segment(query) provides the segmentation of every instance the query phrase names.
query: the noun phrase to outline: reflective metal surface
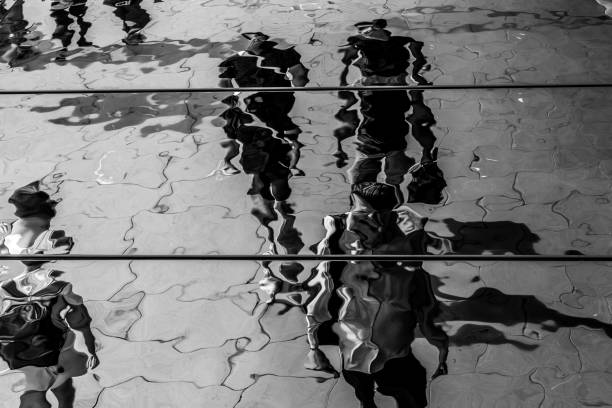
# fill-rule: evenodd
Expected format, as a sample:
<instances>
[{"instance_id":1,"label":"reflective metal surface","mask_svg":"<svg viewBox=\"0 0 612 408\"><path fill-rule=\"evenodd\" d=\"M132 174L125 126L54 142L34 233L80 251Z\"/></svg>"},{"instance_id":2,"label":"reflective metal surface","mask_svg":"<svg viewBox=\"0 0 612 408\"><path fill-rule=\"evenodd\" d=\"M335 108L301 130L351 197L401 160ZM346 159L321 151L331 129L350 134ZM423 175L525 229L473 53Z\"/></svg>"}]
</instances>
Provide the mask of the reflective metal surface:
<instances>
[{"instance_id":1,"label":"reflective metal surface","mask_svg":"<svg viewBox=\"0 0 612 408\"><path fill-rule=\"evenodd\" d=\"M0 272L0 407L341 407L611 407L610 357L612 326L610 262L512 262L479 258L484 255L611 256L612 118L611 25L609 1L383 1L131 1L0 1L0 89L33 92L0 96L0 255L32 255L467 255L472 259L429 262L374 260L325 261L301 260L64 260L56 262L2 260ZM537 89L409 89L413 86L539 84ZM589 86L563 89L555 86L582 82ZM69 89L81 94L44 94Z\"/></svg>"},{"instance_id":2,"label":"reflective metal surface","mask_svg":"<svg viewBox=\"0 0 612 408\"><path fill-rule=\"evenodd\" d=\"M212 94L154 94L75 96L4 96L0 115L5 126L1 155L3 170L2 219L12 220L14 208L6 202L14 189L39 179L44 189L61 199L55 223L76 238L74 252L119 254L131 251L141 254L202 253L258 254L267 251L274 242L279 253L312 253L307 248L321 236L323 216L347 210L351 183L380 180L395 185L404 202L431 218L428 229L456 241L458 253L562 255L570 250L593 255L610 254L609 232L610 150L607 140L612 105L607 88L586 90L436 91L329 92ZM490 247L473 251L470 241L478 237ZM268 103L280 103L286 110L278 109Z\"/></svg>"},{"instance_id":3,"label":"reflective metal surface","mask_svg":"<svg viewBox=\"0 0 612 408\"><path fill-rule=\"evenodd\" d=\"M284 49L294 46L310 73L310 86L337 85L337 78L343 67L342 56L336 50L360 33L354 24L380 18L388 19L388 29L398 37L409 38L421 44L426 60L423 64L425 80L439 84L553 83L566 82L611 82L609 39L612 35L612 27L603 7L595 1L544 0L536 2L478 1L364 1L360 0L300 2L294 1L195 1L111 0L102 2L61 0L49 3L7 0L2 11L2 66L0 76L4 89L23 89L23 84L10 80L17 71L28 88L49 89L63 88L200 87L217 85L217 65L224 59L248 48L249 40L243 37L244 33L263 32Z\"/></svg>"}]
</instances>

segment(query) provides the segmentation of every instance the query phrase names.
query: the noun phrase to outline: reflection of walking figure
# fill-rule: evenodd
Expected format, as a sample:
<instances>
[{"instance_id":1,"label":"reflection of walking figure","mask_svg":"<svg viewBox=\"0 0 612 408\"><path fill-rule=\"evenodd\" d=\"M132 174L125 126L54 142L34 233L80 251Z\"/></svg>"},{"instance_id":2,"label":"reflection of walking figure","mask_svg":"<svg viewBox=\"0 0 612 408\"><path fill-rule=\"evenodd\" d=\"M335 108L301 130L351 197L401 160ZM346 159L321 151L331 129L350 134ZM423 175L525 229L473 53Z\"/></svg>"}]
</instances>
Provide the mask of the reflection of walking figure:
<instances>
[{"instance_id":1,"label":"reflection of walking figure","mask_svg":"<svg viewBox=\"0 0 612 408\"><path fill-rule=\"evenodd\" d=\"M376 182L379 172L384 171L386 184L394 186L399 204L405 200L400 188L406 174L410 172L414 181L423 175L425 166L438 171L429 173L442 176L433 157L437 152L434 148L436 139L430 128L436 123L432 112L424 103L422 91L410 91L411 100L405 91L359 91L361 122L356 121L357 111L347 109L358 101L352 92L345 91L339 96L347 102L335 116L344 124L334 132L338 145L337 157L342 155L341 141L357 133L356 157L352 167L348 170L350 182L354 184L365 182ZM386 29L386 20L375 20L374 22L356 24L361 34L348 38L348 46L343 49L345 67L340 79L341 85L346 86L349 68L351 64L359 67L362 75L361 83L367 85L404 85L412 55L415 59L411 76L418 79L418 73L426 61L421 52L422 44L407 37L392 36ZM422 157L419 164L415 166L415 160L404 153L408 145L406 139L410 130L413 137L422 147ZM438 178L439 190L445 186L443 179Z\"/></svg>"},{"instance_id":2,"label":"reflection of walking figure","mask_svg":"<svg viewBox=\"0 0 612 408\"><path fill-rule=\"evenodd\" d=\"M0 284L0 356L8 365L11 370L17 370L25 374L25 389L21 397L20 408L52 407L46 399L46 392L51 390L59 401L59 408L73 408L75 392L71 378L87 373L88 368L95 368L98 364L95 347L95 340L90 328L91 319L80 297L72 292L72 286L67 282L56 280L60 273L44 267L44 262L24 261L26 268L24 273ZM12 254L58 254L69 253L74 242L61 231L50 229L50 221L55 215L55 201L51 200L48 194L40 190L37 181L15 191L8 201L16 207L15 213L17 220L11 223L0 223L0 252ZM73 329L82 333L89 356L75 350L74 345L76 337Z\"/></svg>"},{"instance_id":3,"label":"reflection of walking figure","mask_svg":"<svg viewBox=\"0 0 612 408\"><path fill-rule=\"evenodd\" d=\"M420 262L403 263L357 262L333 262L325 261L318 266L315 276L307 283L314 292L306 306L307 312L308 340L310 347L306 368L327 371L333 370L327 358L319 348L321 344L338 343L341 351L344 377L353 387L363 407L374 408L375 382L379 392L394 397L400 408L427 406L425 370L411 353L411 344L414 339L414 330L418 326L425 337L439 349L439 366L433 377L447 373L446 360L448 352L448 337L433 321L438 312L438 303L434 296L429 275L423 269ZM318 245L317 254L423 254L434 248L449 247L444 242L425 233L424 227L427 220L405 206L395 210L395 193L393 187L379 183L363 183L353 186L351 195L353 206L348 213L325 217L326 236Z\"/></svg>"},{"instance_id":4,"label":"reflection of walking figure","mask_svg":"<svg viewBox=\"0 0 612 408\"><path fill-rule=\"evenodd\" d=\"M72 42L75 32L70 26L76 21L79 28L79 38L76 43L80 47L92 46L91 42L87 41L86 35L92 24L84 20L85 15L88 9L86 0L63 0L61 1L55 1L51 3L51 17L55 19L56 27L52 37L61 41L63 47L59 56L55 59L60 60L65 59L65 55L68 48Z\"/></svg>"},{"instance_id":5,"label":"reflection of walking figure","mask_svg":"<svg viewBox=\"0 0 612 408\"><path fill-rule=\"evenodd\" d=\"M20 408L35 408L52 407L46 398L47 391L51 390L59 402L59 408L72 408L76 392L71 378L83 375L99 364L95 348L95 340L90 327L91 319L81 297L73 293L72 284L54 279L56 272L41 268L28 271L13 279L0 283L0 298L2 305L0 312L0 355L10 369L22 372L25 376L25 388L21 397ZM83 336L90 357L76 350L74 346L76 336L74 330L79 331Z\"/></svg>"},{"instance_id":6,"label":"reflection of walking figure","mask_svg":"<svg viewBox=\"0 0 612 408\"><path fill-rule=\"evenodd\" d=\"M279 87L304 86L308 81L307 75L308 71L300 61L301 56L293 47L286 49L280 49L276 48L277 43L269 40L268 36L262 33L246 33L242 35L251 41L246 50L230 57L221 63L221 87L233 87L234 83L240 87ZM297 138L302 131L288 116L295 103L295 97L293 92L259 92L245 98L246 110L254 115L267 126L274 130L279 138L289 141L292 147L290 168L293 175L303 175L302 171L297 168L301 145ZM230 161L236 154L236 146L229 142L227 146L229 151L224 164L224 173L233 174L239 172Z\"/></svg>"},{"instance_id":7,"label":"reflection of walking figure","mask_svg":"<svg viewBox=\"0 0 612 408\"><path fill-rule=\"evenodd\" d=\"M291 193L289 183L292 146L287 142L273 136L273 131L265 127L250 125L253 121L253 117L241 110L238 106L238 97L232 96L224 100L230 107L220 115L225 120L224 130L229 140L236 144L240 143L242 149L235 149L241 153L240 163L244 172L252 175L252 185L247 194L253 196L255 206L252 212L268 232L268 240L270 244L270 251L274 253L278 252L275 244L274 233L269 225L270 222L277 219L275 208L277 208L284 220L283 225L279 233L278 242L286 248L288 253L298 253L303 246L298 233L293 226L295 218L292 214L292 210L287 201Z\"/></svg>"},{"instance_id":8,"label":"reflection of walking figure","mask_svg":"<svg viewBox=\"0 0 612 408\"><path fill-rule=\"evenodd\" d=\"M0 58L12 67L17 64L37 55L37 51L29 42L31 36L37 36L28 25L28 23L24 18L23 8L24 0L16 0L8 10L5 6L5 0L0 0Z\"/></svg>"},{"instance_id":9,"label":"reflection of walking figure","mask_svg":"<svg viewBox=\"0 0 612 408\"><path fill-rule=\"evenodd\" d=\"M140 32L151 20L149 13L141 7L142 0L104 0L103 4L115 7L114 14L123 21L123 29L127 35L122 41L129 45L136 45L142 43L147 38Z\"/></svg>"},{"instance_id":10,"label":"reflection of walking figure","mask_svg":"<svg viewBox=\"0 0 612 408\"><path fill-rule=\"evenodd\" d=\"M361 33L348 38L348 43L342 50L344 55L342 60L346 67L341 77L346 78L349 65L355 65L362 74L361 85L402 85L406 84L407 71L410 66L411 58L413 61L410 76L413 81L420 85L432 85L419 74L423 68L428 66L427 61L422 52L423 43L409 37L394 36L386 29L387 23L383 18L369 22L362 22L354 25Z\"/></svg>"}]
</instances>

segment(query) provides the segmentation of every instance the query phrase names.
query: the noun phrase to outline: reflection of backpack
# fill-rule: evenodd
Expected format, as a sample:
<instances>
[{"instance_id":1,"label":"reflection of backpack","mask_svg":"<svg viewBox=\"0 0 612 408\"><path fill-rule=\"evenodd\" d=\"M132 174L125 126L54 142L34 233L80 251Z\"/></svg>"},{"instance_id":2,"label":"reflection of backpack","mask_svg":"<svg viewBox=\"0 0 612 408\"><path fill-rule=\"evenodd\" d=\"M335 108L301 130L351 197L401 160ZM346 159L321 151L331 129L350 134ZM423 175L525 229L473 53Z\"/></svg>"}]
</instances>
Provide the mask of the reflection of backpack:
<instances>
[{"instance_id":1,"label":"reflection of backpack","mask_svg":"<svg viewBox=\"0 0 612 408\"><path fill-rule=\"evenodd\" d=\"M52 316L52 308L58 301L61 293L67 283L56 281L34 295L28 297L18 290L14 281L8 281L3 284L1 289L0 330L0 355L8 364L11 369L16 369L26 366L48 367L56 365L65 340L66 331L54 324Z\"/></svg>"}]
</instances>

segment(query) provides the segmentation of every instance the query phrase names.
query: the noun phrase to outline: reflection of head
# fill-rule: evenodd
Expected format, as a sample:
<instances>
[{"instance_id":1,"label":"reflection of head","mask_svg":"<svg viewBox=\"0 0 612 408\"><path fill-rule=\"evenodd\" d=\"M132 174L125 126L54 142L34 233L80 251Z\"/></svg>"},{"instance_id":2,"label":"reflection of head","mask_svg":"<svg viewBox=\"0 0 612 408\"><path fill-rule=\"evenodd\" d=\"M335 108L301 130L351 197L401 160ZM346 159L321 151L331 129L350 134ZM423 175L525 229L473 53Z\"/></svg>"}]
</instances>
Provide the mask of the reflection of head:
<instances>
[{"instance_id":1,"label":"reflection of head","mask_svg":"<svg viewBox=\"0 0 612 408\"><path fill-rule=\"evenodd\" d=\"M351 189L351 193L364 201L374 209L378 211L392 210L397 205L397 199L395 189L391 186L383 183L371 182L361 182L363 183L354 184Z\"/></svg>"},{"instance_id":2,"label":"reflection of head","mask_svg":"<svg viewBox=\"0 0 612 408\"><path fill-rule=\"evenodd\" d=\"M260 32L253 33L243 33L242 36L250 40L251 42L245 50L251 54L257 55L266 50L274 47L277 43L273 41L268 41L270 37L267 35Z\"/></svg>"},{"instance_id":3,"label":"reflection of head","mask_svg":"<svg viewBox=\"0 0 612 408\"><path fill-rule=\"evenodd\" d=\"M15 215L20 218L35 216L38 216L50 219L56 215L55 207L58 203L50 198L46 192L40 190L38 181L36 181L18 189L12 194L8 201L16 207Z\"/></svg>"},{"instance_id":4,"label":"reflection of head","mask_svg":"<svg viewBox=\"0 0 612 408\"><path fill-rule=\"evenodd\" d=\"M358 30L362 31L372 29L383 29L387 27L387 21L384 19L376 19L370 22L359 22L354 25Z\"/></svg>"},{"instance_id":5,"label":"reflection of head","mask_svg":"<svg viewBox=\"0 0 612 408\"><path fill-rule=\"evenodd\" d=\"M384 29L387 25L387 21L383 19L377 19L370 22L360 22L355 24L355 26L359 31L362 35L368 38L380 40L388 40L392 33Z\"/></svg>"}]
</instances>

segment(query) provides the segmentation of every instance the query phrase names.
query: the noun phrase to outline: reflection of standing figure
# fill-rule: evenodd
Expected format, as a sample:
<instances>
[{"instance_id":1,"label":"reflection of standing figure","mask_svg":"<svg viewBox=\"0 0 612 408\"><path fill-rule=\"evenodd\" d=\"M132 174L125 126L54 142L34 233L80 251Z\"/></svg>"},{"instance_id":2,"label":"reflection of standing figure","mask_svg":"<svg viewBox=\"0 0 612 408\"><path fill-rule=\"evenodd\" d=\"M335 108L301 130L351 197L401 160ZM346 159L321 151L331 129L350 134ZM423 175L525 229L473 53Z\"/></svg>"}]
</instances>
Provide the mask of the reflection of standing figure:
<instances>
[{"instance_id":1,"label":"reflection of standing figure","mask_svg":"<svg viewBox=\"0 0 612 408\"><path fill-rule=\"evenodd\" d=\"M354 93L350 91L339 91L338 94L339 98L345 101L338 112L333 117L343 124L335 129L333 135L336 140L336 151L333 155L337 159L336 164L339 169L347 165L348 155L344 151L342 145L343 141L355 135L360 123L360 119L357 109L351 109L358 101ZM340 85L344 86L347 84L342 84Z\"/></svg>"},{"instance_id":2,"label":"reflection of standing figure","mask_svg":"<svg viewBox=\"0 0 612 408\"><path fill-rule=\"evenodd\" d=\"M314 293L307 304L308 340L311 348L305 368L328 371L333 370L327 358L319 348L320 344L338 343L341 351L344 377L353 387L363 407L374 408L375 383L380 393L394 397L400 408L423 407L427 406L425 370L410 351L417 325L428 340L439 349L439 366L433 377L447 373L446 360L448 352L448 337L433 321L438 312L438 303L434 296L429 276L419 262L349 262L325 262L319 265L315 276L308 282ZM353 186L352 195L353 207L348 213L325 217L326 236L317 247L318 254L425 254L430 247L442 247L443 243L425 233L424 226L427 220L406 207L395 210L395 193L393 187L380 183L364 183Z\"/></svg>"},{"instance_id":3,"label":"reflection of standing figure","mask_svg":"<svg viewBox=\"0 0 612 408\"><path fill-rule=\"evenodd\" d=\"M347 46L343 50L344 55L342 61L347 67L342 75L344 79L348 73L348 66L352 64L359 69L363 77L360 81L362 85L406 85L407 70L410 66L411 56L414 60L410 76L418 85L432 85L420 75L420 71L427 65L427 61L422 53L423 43L409 37L394 36L386 29L387 23L385 19L379 19L372 22L365 22L354 24L361 34L349 37Z\"/></svg>"},{"instance_id":4,"label":"reflection of standing figure","mask_svg":"<svg viewBox=\"0 0 612 408\"><path fill-rule=\"evenodd\" d=\"M28 28L28 22L24 19L23 6L24 0L16 0L8 10L5 6L5 1L0 1L0 58L12 67L18 63L37 55L37 51L30 45L28 45L28 36L32 34Z\"/></svg>"},{"instance_id":5,"label":"reflection of standing figure","mask_svg":"<svg viewBox=\"0 0 612 408\"><path fill-rule=\"evenodd\" d=\"M98 364L95 347L95 340L90 328L91 319L81 297L73 293L71 284L56 279L60 273L44 267L45 262L25 261L26 271L20 275L0 284L0 356L8 365L10 369L22 372L25 376L25 389L21 397L20 408L38 408L51 407L46 398L47 391L52 390L59 403L58 408L73 408L75 393L72 378L85 374L89 368L95 368ZM40 190L38 181L14 191L8 201L15 206L16 222L0 224L0 252L12 254L32 254L69 253L74 242L61 231L50 229L50 221L55 215L56 201L51 200L48 194ZM82 333L90 357L74 349L76 337L73 329Z\"/></svg>"},{"instance_id":6,"label":"reflection of standing figure","mask_svg":"<svg viewBox=\"0 0 612 408\"><path fill-rule=\"evenodd\" d=\"M268 128L248 124L253 122L252 116L243 112L237 105L238 97L230 97L225 100L231 107L220 115L225 120L224 130L228 138L236 148L235 155L241 154L240 163L244 172L252 175L252 185L247 194L254 196L255 206L252 212L268 230L271 244L274 245L273 234L268 224L277 218L274 208L275 204L285 219L285 226L291 230L294 219L290 206L286 200L290 197L291 189L289 185L291 156L292 149L290 144L283 140L273 136L273 131ZM287 246L298 247L297 252L304 245L292 244L292 238L295 234L283 229L278 238L288 242Z\"/></svg>"},{"instance_id":7,"label":"reflection of standing figure","mask_svg":"<svg viewBox=\"0 0 612 408\"><path fill-rule=\"evenodd\" d=\"M141 7L142 0L104 0L103 4L115 7L114 14L123 21L123 29L127 35L122 41L129 45L136 45L141 43L147 38L140 32L151 20L149 13Z\"/></svg>"},{"instance_id":8,"label":"reflection of standing figure","mask_svg":"<svg viewBox=\"0 0 612 408\"><path fill-rule=\"evenodd\" d=\"M79 27L79 38L76 43L80 47L84 47L93 45L85 37L87 32L92 24L84 20L85 15L88 9L86 0L75 0L65 1L55 1L51 3L51 17L55 18L56 28L52 37L61 41L63 49L57 59L65 59L65 54L72 41L75 31L69 28L75 21Z\"/></svg>"},{"instance_id":9,"label":"reflection of standing figure","mask_svg":"<svg viewBox=\"0 0 612 408\"><path fill-rule=\"evenodd\" d=\"M276 48L277 43L269 40L268 36L262 33L245 33L244 36L251 41L246 50L228 58L219 65L223 70L220 75L222 87L234 87L233 81L240 87L279 87L304 86L308 81L307 70L300 61L301 56L293 47L286 49L280 49ZM301 145L298 140L301 130L288 116L294 105L295 99L293 92L259 92L245 98L246 110L254 115L267 126L276 131L278 137L289 141L292 147L290 169L294 175L303 175L302 171L297 168ZM231 157L228 157L225 164L225 171L230 174L237 172L231 161Z\"/></svg>"},{"instance_id":10,"label":"reflection of standing figure","mask_svg":"<svg viewBox=\"0 0 612 408\"><path fill-rule=\"evenodd\" d=\"M40 190L38 181L16 190L9 199L9 203L13 204L16 208L15 214L18 219L11 223L0 223L0 253L12 255L38 253L53 253L60 254L69 252L73 244L72 239L65 236L64 231L50 229L50 221L55 215L55 206L57 202L50 199L48 194Z\"/></svg>"},{"instance_id":11,"label":"reflection of standing figure","mask_svg":"<svg viewBox=\"0 0 612 408\"><path fill-rule=\"evenodd\" d=\"M47 391L51 390L57 399L61 408L73 408L75 393L72 378L83 375L98 365L93 334L90 328L91 319L81 297L73 293L71 283L55 280L56 272L44 269L37 269L25 273L0 285L0 298L2 305L0 312L0 355L10 369L22 372L25 376L25 388L21 398L20 408L41 407L51 407L46 398ZM74 345L76 337L73 330L81 332L90 356L75 350Z\"/></svg>"},{"instance_id":12,"label":"reflection of standing figure","mask_svg":"<svg viewBox=\"0 0 612 408\"><path fill-rule=\"evenodd\" d=\"M340 146L338 150L341 152L341 138L356 133L357 137L356 157L354 163L348 171L351 184L376 181L380 172L384 171L386 183L394 187L400 205L405 200L400 188L406 174L410 172L413 177L412 185L416 179L423 180L425 165L430 170L429 175L438 176L436 186L440 191L446 185L433 157L436 138L430 129L436 122L432 112L425 104L423 98L423 91L411 91L409 97L407 92L399 90L388 91L359 91L361 120L357 128L354 118L356 111L348 111L346 105L341 108L336 117L344 122L343 127L336 129L334 134ZM374 22L356 24L361 33L348 39L348 46L343 49L344 54L343 61L346 66L340 78L341 85L346 86L349 67L352 64L360 68L362 76L361 83L367 85L404 85L410 63L411 55L416 57L411 76L415 77L426 61L421 52L422 44L407 37L393 36L386 28L386 20L375 20ZM422 148L422 157L419 165L414 166L415 160L404 153L408 145L406 138L409 132ZM349 98L345 90L341 96L344 100L357 101L356 97ZM439 196L439 192L430 196L425 202L433 204L433 196ZM413 203L416 195L412 194Z\"/></svg>"}]
</instances>

